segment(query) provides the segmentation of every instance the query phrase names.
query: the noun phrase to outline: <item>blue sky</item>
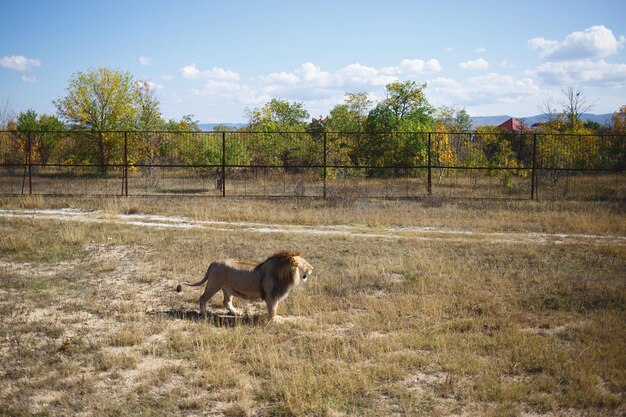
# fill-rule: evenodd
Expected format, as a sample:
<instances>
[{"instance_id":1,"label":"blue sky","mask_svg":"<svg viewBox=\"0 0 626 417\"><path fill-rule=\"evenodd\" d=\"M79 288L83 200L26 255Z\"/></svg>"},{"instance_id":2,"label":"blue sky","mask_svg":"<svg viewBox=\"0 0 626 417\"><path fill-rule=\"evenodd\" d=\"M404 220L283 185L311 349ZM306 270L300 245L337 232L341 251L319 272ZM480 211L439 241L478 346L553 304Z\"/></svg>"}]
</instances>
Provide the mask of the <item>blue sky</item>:
<instances>
[{"instance_id":1,"label":"blue sky","mask_svg":"<svg viewBox=\"0 0 626 417\"><path fill-rule=\"evenodd\" d=\"M40 113L55 113L52 101L63 96L73 73L103 66L132 73L135 78L151 82L159 95L164 118L178 118L191 113L202 122L245 122L245 110L261 106L274 97L303 102L312 116L323 115L343 100L345 92L368 92L374 101L384 98L384 84L396 80L427 82L426 95L433 106L454 105L465 108L471 116L507 114L517 116L537 115L539 105L562 99L560 89L580 85L591 102L595 100L594 113L611 113L626 103L626 0L576 1L545 0L539 1L340 1L141 1L137 0L81 1L56 1L4 0L1 5L0 46L0 101L17 113L31 108Z\"/></svg>"}]
</instances>

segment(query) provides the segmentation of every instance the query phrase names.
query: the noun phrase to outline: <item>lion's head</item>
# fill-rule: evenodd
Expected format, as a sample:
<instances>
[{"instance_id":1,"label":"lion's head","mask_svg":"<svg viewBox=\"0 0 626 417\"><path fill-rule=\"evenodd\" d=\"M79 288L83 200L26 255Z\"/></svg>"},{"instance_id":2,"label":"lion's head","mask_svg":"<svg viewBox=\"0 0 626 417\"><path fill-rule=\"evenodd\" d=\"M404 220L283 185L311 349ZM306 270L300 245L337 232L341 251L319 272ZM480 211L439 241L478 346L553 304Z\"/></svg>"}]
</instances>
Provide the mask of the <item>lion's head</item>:
<instances>
[{"instance_id":1,"label":"lion's head","mask_svg":"<svg viewBox=\"0 0 626 417\"><path fill-rule=\"evenodd\" d=\"M302 283L306 283L313 271L313 267L303 258L297 255L294 259L297 263L297 273L301 284Z\"/></svg>"},{"instance_id":2,"label":"lion's head","mask_svg":"<svg viewBox=\"0 0 626 417\"><path fill-rule=\"evenodd\" d=\"M313 270L312 266L301 256L299 252L289 251L283 251L273 255L256 267L256 269L264 272L263 275L269 279L274 281L271 290L272 297L280 297L288 292L290 287L299 285L307 282ZM264 300L266 295L263 295Z\"/></svg>"}]
</instances>

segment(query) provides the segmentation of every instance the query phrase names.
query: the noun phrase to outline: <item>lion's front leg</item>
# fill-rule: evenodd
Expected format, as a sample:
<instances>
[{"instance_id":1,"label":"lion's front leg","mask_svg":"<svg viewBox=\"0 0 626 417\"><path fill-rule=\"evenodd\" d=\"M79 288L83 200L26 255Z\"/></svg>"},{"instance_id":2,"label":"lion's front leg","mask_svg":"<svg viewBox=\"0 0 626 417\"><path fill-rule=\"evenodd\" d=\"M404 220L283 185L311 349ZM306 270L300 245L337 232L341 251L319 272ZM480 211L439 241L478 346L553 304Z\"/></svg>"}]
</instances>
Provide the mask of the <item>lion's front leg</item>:
<instances>
[{"instance_id":1,"label":"lion's front leg","mask_svg":"<svg viewBox=\"0 0 626 417\"><path fill-rule=\"evenodd\" d=\"M277 299L271 298L267 298L266 301L267 308L268 310L268 314L270 321L275 322L280 322L282 318L276 314L278 306L279 300Z\"/></svg>"}]
</instances>

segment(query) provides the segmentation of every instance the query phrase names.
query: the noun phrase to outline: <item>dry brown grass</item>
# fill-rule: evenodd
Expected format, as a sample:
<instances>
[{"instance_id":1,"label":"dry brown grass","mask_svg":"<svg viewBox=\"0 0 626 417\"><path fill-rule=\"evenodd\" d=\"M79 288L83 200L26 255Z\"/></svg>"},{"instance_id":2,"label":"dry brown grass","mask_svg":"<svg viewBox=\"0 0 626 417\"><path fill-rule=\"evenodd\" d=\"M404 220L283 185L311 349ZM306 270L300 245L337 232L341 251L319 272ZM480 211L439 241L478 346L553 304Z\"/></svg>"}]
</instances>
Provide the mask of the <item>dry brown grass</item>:
<instances>
[{"instance_id":1,"label":"dry brown grass","mask_svg":"<svg viewBox=\"0 0 626 417\"><path fill-rule=\"evenodd\" d=\"M617 415L625 413L626 361L622 352L626 339L626 246L622 244L526 242L513 244L484 239L466 240L391 239L297 234L269 234L238 230L165 229L111 224L0 218L0 310L1 410L6 415L229 415L489 415L494 416ZM435 226L474 231L572 233L625 236L624 208L617 203L447 202L425 204L412 202L356 202L351 206L329 206L319 201L263 201L179 199L79 200L43 199L34 203L7 198L0 202L0 208L80 207L115 214L147 213L186 216L193 219L315 225L357 224L374 232L384 226ZM256 261L283 247L299 249L316 269L308 286L293 292L278 312L286 318L278 326L259 320L199 321L194 313L201 290L173 291L178 281L199 279L211 260L228 256ZM260 303L238 303L254 315L264 310ZM224 314L217 295L209 308Z\"/></svg>"}]
</instances>

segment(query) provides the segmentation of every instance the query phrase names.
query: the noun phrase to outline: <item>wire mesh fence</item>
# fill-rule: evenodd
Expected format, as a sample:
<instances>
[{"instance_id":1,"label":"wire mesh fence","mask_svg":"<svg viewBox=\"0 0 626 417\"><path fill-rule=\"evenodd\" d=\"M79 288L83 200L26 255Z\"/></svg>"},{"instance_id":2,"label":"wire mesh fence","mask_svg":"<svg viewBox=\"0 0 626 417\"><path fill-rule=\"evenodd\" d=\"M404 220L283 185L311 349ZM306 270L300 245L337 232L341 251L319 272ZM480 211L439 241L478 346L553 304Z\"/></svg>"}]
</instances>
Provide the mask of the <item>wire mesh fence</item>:
<instances>
[{"instance_id":1,"label":"wire mesh fence","mask_svg":"<svg viewBox=\"0 0 626 417\"><path fill-rule=\"evenodd\" d=\"M46 131L36 132L0 131L0 194L85 195L189 195L255 197L314 197L332 199L453 197L470 198L543 199L625 199L625 177L626 141L624 135L576 135L533 133L425 132L354 133L346 132L266 132L241 130L233 132L135 132Z\"/></svg>"}]
</instances>

